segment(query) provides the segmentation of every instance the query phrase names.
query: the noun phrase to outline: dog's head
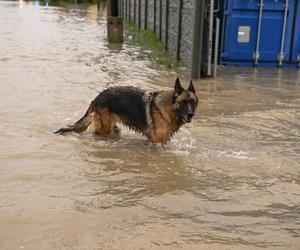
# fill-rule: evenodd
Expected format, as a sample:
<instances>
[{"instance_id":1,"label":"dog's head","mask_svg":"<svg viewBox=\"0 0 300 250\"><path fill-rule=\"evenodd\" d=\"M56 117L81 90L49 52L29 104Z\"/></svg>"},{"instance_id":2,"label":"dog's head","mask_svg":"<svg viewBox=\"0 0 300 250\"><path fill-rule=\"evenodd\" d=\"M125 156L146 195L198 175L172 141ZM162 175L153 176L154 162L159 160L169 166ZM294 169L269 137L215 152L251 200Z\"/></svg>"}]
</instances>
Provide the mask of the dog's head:
<instances>
[{"instance_id":1,"label":"dog's head","mask_svg":"<svg viewBox=\"0 0 300 250\"><path fill-rule=\"evenodd\" d=\"M174 93L172 101L172 105L173 111L175 111L178 118L178 119L184 123L189 123L191 122L197 107L198 103L198 99L196 95L194 87L192 82L191 80L188 89L184 89L181 85L179 78L177 78L175 84L174 89Z\"/></svg>"}]
</instances>

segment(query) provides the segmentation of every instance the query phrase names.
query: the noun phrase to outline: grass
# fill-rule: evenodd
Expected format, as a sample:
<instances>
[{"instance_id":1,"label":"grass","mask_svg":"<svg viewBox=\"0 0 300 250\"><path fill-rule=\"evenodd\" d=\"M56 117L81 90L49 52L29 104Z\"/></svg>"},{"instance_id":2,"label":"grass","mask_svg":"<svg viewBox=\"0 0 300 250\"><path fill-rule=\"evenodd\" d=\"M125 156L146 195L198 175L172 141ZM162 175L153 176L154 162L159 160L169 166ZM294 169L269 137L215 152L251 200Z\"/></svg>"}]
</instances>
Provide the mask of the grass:
<instances>
[{"instance_id":1,"label":"grass","mask_svg":"<svg viewBox=\"0 0 300 250\"><path fill-rule=\"evenodd\" d=\"M165 50L165 46L159 39L155 34L155 33L150 30L148 30L138 29L136 25L131 21L127 21L125 24L126 41L130 44L131 43L138 44L143 48L148 50L152 50L150 51L153 52L147 55L147 59L157 64L165 66L168 69L179 67L182 65L181 62L175 59L170 57ZM132 38L130 41L128 38L130 35Z\"/></svg>"},{"instance_id":2,"label":"grass","mask_svg":"<svg viewBox=\"0 0 300 250\"><path fill-rule=\"evenodd\" d=\"M136 25L131 21L128 21L125 23L125 27L126 31L129 31L133 37L134 41L139 43L141 46L146 48L147 49L161 50L164 49L164 44L160 42L160 41L152 31L148 30L146 30L138 29Z\"/></svg>"}]
</instances>

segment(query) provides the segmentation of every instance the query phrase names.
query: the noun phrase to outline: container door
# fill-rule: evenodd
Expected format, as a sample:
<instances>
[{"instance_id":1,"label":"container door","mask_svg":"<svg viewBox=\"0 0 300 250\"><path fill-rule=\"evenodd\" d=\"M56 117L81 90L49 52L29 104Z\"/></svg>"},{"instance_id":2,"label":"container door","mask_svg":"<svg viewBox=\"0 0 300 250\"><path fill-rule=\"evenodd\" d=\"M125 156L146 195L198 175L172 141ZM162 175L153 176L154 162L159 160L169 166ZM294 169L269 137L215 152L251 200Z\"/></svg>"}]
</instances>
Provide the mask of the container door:
<instances>
[{"instance_id":1,"label":"container door","mask_svg":"<svg viewBox=\"0 0 300 250\"><path fill-rule=\"evenodd\" d=\"M296 14L294 24L295 24L294 28L293 39L292 50L291 61L294 65L295 64L297 63L300 67L300 1L298 0L296 2Z\"/></svg>"},{"instance_id":2,"label":"container door","mask_svg":"<svg viewBox=\"0 0 300 250\"><path fill-rule=\"evenodd\" d=\"M294 12L294 0L289 0L288 7L286 4L288 0L227 0L224 12L225 24L224 22L223 43L223 51L221 57L223 62L240 62L239 64L254 62L257 55L259 63L278 63L280 58L280 52L282 52L281 56L284 61L289 61L291 36Z\"/></svg>"}]
</instances>

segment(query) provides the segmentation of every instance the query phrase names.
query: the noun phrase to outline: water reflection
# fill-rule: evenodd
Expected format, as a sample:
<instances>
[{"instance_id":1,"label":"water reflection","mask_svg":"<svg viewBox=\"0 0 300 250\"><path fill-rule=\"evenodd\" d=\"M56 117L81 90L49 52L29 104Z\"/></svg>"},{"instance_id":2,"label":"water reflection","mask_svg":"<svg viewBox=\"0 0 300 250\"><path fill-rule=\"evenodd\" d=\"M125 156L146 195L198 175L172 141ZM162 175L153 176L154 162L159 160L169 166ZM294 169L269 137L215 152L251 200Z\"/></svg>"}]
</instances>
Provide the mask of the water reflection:
<instances>
[{"instance_id":1,"label":"water reflection","mask_svg":"<svg viewBox=\"0 0 300 250\"><path fill-rule=\"evenodd\" d=\"M168 71L146 59L150 52L134 44L125 42L121 48L110 47L106 41L106 22L104 14L98 14L96 5L75 5L39 7L33 10L33 3L0 1L0 43L6 50L0 50L0 217L0 243L2 249L18 249L22 247L30 249L136 249L142 248L177 249L256 249L262 247L268 249L297 249L299 245L300 225L299 197L300 189L299 159L300 151L300 112L299 72L294 70L270 69L221 68L220 78L196 81L199 100L199 108L193 123L186 126L177 134L164 150L150 143L143 137L123 128L121 137L101 138L86 134L82 135L54 136L51 132L63 124L71 123L81 116L89 103L100 91L109 86L130 85L152 90L169 89L179 74L187 84L189 75L184 69Z\"/></svg>"}]
</instances>

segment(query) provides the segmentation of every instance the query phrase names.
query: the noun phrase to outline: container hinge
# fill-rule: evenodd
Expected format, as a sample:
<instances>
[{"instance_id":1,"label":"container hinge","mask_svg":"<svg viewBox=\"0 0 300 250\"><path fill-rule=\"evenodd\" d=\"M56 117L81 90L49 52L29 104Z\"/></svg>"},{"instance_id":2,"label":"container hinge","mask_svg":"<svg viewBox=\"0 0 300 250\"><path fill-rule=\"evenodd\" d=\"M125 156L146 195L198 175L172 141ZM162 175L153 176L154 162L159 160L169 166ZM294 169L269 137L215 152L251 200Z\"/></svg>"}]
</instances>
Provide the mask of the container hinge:
<instances>
[{"instance_id":1,"label":"container hinge","mask_svg":"<svg viewBox=\"0 0 300 250\"><path fill-rule=\"evenodd\" d=\"M259 52L254 52L253 55L253 59L257 62L259 60L260 54Z\"/></svg>"},{"instance_id":2,"label":"container hinge","mask_svg":"<svg viewBox=\"0 0 300 250\"><path fill-rule=\"evenodd\" d=\"M278 54L279 67L280 66L281 66L283 62L284 58L284 53L282 52Z\"/></svg>"}]
</instances>

